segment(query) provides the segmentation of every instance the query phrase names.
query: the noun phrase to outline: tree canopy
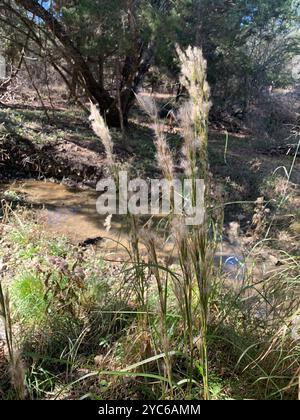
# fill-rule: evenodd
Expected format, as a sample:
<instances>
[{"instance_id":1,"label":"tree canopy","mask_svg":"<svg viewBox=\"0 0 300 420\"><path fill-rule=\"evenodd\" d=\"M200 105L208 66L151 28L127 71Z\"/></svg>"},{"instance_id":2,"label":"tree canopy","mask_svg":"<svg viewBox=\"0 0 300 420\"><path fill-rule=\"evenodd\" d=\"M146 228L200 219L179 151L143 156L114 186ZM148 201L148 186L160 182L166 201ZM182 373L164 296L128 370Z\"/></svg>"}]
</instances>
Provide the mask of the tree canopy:
<instances>
[{"instance_id":1,"label":"tree canopy","mask_svg":"<svg viewBox=\"0 0 300 420\"><path fill-rule=\"evenodd\" d=\"M208 79L212 89L215 106L229 108L236 103L244 110L257 92L271 85L286 85L292 81L290 68L285 65L299 53L299 2L294 0L173 0L67 0L47 1L25 0L3 0L0 11L2 47L8 60L15 64L23 52L40 56L58 71L70 89L71 95L76 96L77 86L82 86L90 98L97 103L110 125L119 125L121 116L125 125L136 93L150 69L155 66L161 76L166 75L178 81L178 59L176 53L176 43L185 48L189 45L201 46L208 63Z\"/></svg>"}]
</instances>

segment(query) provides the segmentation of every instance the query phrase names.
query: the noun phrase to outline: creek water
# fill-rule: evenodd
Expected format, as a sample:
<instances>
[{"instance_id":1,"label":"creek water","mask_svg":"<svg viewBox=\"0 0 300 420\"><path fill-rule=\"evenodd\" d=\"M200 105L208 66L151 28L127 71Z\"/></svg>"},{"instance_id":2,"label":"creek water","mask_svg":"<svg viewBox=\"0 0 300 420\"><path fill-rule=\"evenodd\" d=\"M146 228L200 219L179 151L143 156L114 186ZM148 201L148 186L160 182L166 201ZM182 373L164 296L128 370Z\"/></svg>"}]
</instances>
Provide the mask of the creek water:
<instances>
[{"instance_id":1,"label":"creek water","mask_svg":"<svg viewBox=\"0 0 300 420\"><path fill-rule=\"evenodd\" d=\"M64 236L77 243L94 238L102 238L97 244L97 249L110 261L123 261L128 259L128 251L130 242L125 220L116 216L112 218L110 231L105 228L105 216L100 216L96 210L97 191L72 188L65 185L47 181L29 180L17 180L9 183L0 185L0 192L6 191L6 195L16 194L35 209L34 214L38 221L42 222L46 231L55 237ZM236 283L242 282L245 275L242 255L238 247L229 245L224 242L217 253L215 259L215 264L222 267L223 272ZM168 259L169 263L177 261L174 250L174 244L170 241L166 243L162 242L158 257ZM141 247L141 254L147 255L145 247ZM0 340L5 332L0 327Z\"/></svg>"},{"instance_id":2,"label":"creek water","mask_svg":"<svg viewBox=\"0 0 300 420\"><path fill-rule=\"evenodd\" d=\"M64 236L75 242L81 242L91 238L102 237L102 246L115 248L118 242L126 247L128 242L127 235L120 219L114 217L111 222L111 227L108 232L105 226L105 217L98 214L96 210L96 201L98 196L96 191L72 188L65 185L47 181L47 182L35 180L18 180L5 185L1 189L5 189L9 194L13 193L21 197L37 211L35 213L37 218L43 221L44 226L48 233L59 236Z\"/></svg>"},{"instance_id":3,"label":"creek water","mask_svg":"<svg viewBox=\"0 0 300 420\"><path fill-rule=\"evenodd\" d=\"M29 180L17 180L1 186L0 191L4 190L9 194L16 194L35 209L36 217L42 221L47 232L56 236L64 236L75 242L81 242L95 238L102 238L97 244L97 248L105 250L105 253L118 260L125 256L128 257L127 249L129 248L129 237L126 220L120 216L113 216L111 221L109 231L105 225L106 221L106 217L98 214L96 208L96 201L99 194L94 190L90 190L72 188L65 185L47 181ZM162 244L162 248L160 252L160 256L170 256L172 244ZM142 247L142 254L146 249Z\"/></svg>"},{"instance_id":4,"label":"creek water","mask_svg":"<svg viewBox=\"0 0 300 420\"><path fill-rule=\"evenodd\" d=\"M32 180L18 180L2 186L0 189L14 193L23 198L29 204L35 208L37 217L43 220L44 226L47 231L55 236L65 236L75 242L81 242L90 239L102 237L102 240L97 243L97 247L105 251L107 256L117 260L128 256L126 249L129 249L129 235L126 228L126 224L125 220L118 216L113 216L111 222L111 226L108 232L105 226L105 217L98 214L96 210L96 202L98 195L96 191L91 189L87 190L69 187L63 184L46 181ZM216 264L221 264L224 271L231 277L236 277L237 273L240 281L244 274L241 268L243 259L240 248L236 246L229 245L225 240L216 255ZM171 257L175 246L169 242L166 244L162 244L159 254L162 257ZM147 252L143 247L141 253Z\"/></svg>"}]
</instances>

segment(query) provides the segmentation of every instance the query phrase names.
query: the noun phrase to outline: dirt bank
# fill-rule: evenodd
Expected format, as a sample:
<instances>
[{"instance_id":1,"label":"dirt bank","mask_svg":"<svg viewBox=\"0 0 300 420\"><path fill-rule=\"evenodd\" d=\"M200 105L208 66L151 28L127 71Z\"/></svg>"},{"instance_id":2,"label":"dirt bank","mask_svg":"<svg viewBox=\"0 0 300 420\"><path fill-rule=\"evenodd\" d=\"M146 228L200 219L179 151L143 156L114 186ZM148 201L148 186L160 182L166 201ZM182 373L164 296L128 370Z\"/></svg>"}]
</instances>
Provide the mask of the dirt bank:
<instances>
[{"instance_id":1,"label":"dirt bank","mask_svg":"<svg viewBox=\"0 0 300 420\"><path fill-rule=\"evenodd\" d=\"M92 187L94 187L99 179L103 176L103 172L105 168L105 159L103 154L93 151L75 144L66 140L60 140L53 142L47 142L40 145L18 136L6 136L0 140L0 180L4 181L8 179L29 177L36 178L48 178L52 177L58 180L67 179L76 183L81 182Z\"/></svg>"}]
</instances>

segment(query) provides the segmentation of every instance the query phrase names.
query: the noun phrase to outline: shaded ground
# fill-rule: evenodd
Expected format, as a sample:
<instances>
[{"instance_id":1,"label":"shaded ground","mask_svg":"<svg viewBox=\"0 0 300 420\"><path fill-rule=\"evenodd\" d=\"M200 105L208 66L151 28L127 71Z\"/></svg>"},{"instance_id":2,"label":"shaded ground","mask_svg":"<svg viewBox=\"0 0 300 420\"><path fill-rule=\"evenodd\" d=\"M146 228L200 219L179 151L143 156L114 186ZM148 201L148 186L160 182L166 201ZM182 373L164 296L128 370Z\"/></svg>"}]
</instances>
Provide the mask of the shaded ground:
<instances>
[{"instance_id":1,"label":"shaded ground","mask_svg":"<svg viewBox=\"0 0 300 420\"><path fill-rule=\"evenodd\" d=\"M38 108L18 106L0 107L0 179L19 178L52 178L72 185L81 183L94 188L98 180L104 175L106 166L102 145L90 129L87 116L81 111L75 110L67 111L62 109L44 111ZM215 183L220 187L224 202L254 201L265 193L265 187L272 181L274 172L278 168L277 175L285 176L284 167L289 172L294 156L279 155L274 157L269 151L274 147L275 139L267 141L264 137L254 137L245 130L227 135L225 131L213 124L210 131L209 148L211 169ZM135 116L123 137L118 131L112 131L116 153L121 161L131 164L135 175L146 177L159 177L155 159L155 150L151 125L143 115L136 110ZM176 156L180 156L180 151L182 142L179 131L166 126L170 146ZM234 204L226 207L226 221L236 220L236 216L247 211L247 205ZM297 158L291 181L299 186L300 180L300 162ZM280 145L289 140L276 140Z\"/></svg>"},{"instance_id":2,"label":"shaded ground","mask_svg":"<svg viewBox=\"0 0 300 420\"><path fill-rule=\"evenodd\" d=\"M81 112L68 111L60 109L50 113L50 122L42 109L22 108L0 108L0 169L0 181L29 178L62 182L67 188L80 187L95 189L96 182L106 174L106 163L102 145L89 126L86 115ZM293 161L293 155L278 154L274 156L270 151L277 144L286 143L275 139L267 141L265 137L255 137L245 130L227 135L225 130L212 124L209 135L209 156L214 185L214 189L218 194L217 201L225 202L225 236L231 222L238 222L244 234L245 246L253 237L253 217L256 199L263 197L273 212L276 208L275 200L279 200L283 190L285 173L289 171ZM117 155L121 161L133 168L132 177L138 175L145 178L157 178L161 176L156 165L155 150L151 125L143 114L137 110L123 138L118 131L112 131ZM103 223L95 212L95 197L92 190L93 202L88 201L83 205L70 207L63 187L63 194L60 198L60 206L49 206L48 199L52 197L52 193L40 200L41 205L45 204L50 212L47 217L54 217L56 227L69 237L73 237L80 227L82 234L78 240L105 235ZM293 183L292 200L282 219L280 215L272 224L279 226L279 230L288 231L292 225L294 230L300 229L300 162L298 157L291 178ZM172 129L166 124L166 129L170 146L175 156L180 156L182 141L178 129ZM293 234L288 232L285 236L281 234L280 241L284 240L295 249L298 243ZM43 187L46 195L48 190L45 183ZM64 204L69 208L63 209ZM69 232L65 231L68 225Z\"/></svg>"},{"instance_id":3,"label":"shaded ground","mask_svg":"<svg viewBox=\"0 0 300 420\"><path fill-rule=\"evenodd\" d=\"M67 214L62 211L63 216L72 217L72 210L79 215L75 223L63 222L73 231L79 230L79 220L89 221L98 230L98 220L92 220L90 208L94 207L94 195L89 203L91 190L80 192L80 202L72 194L73 187L79 183L94 187L97 180L105 173L106 165L101 145L90 129L84 115L58 110L52 115L50 121L41 110L15 107L0 110L1 126L0 160L2 180L13 178L54 178L53 181L62 181L66 186L50 183L43 183L45 188L35 192L35 203L46 204L55 219L58 209L67 204ZM222 127L212 127L210 133L210 160L215 186L219 188L225 202L242 201L254 201L263 194L267 200L281 193L277 179L272 175L275 169L281 167L290 168L293 156L269 156L269 144L262 138L252 136L246 132L231 133L227 139ZM32 212L33 220L28 234L14 242L3 235L0 251L9 259L13 278L18 267L23 272L34 264L38 267L40 257L57 255L70 258L73 267L73 257L79 259L88 279L105 279L104 290L120 278L119 267L112 274L107 267L94 267L96 261L93 247L85 248L83 258L81 247L61 248L61 244L52 242L52 237L45 236L44 224L38 231L36 214ZM119 370L119 358L113 359L110 365L105 357L107 345L115 345L118 357L121 349L124 353L125 365L135 362L134 355L135 336L130 334L125 328L130 319L125 312L132 309L131 303L132 284L126 280L129 295L123 300L126 304L119 307L110 306L112 300L111 293L104 297L110 303L102 306L105 310L124 311L124 316L114 324L114 330L107 328L112 320L108 317L91 320L91 325L97 325L100 329L97 333L97 350L81 347L80 358L85 362L76 366L71 379L75 380L95 369ZM113 131L117 154L121 160L131 164L137 174L147 177L160 176L155 161L155 151L151 128L146 119L139 115L132 122L124 138ZM222 346L214 346L210 359L217 374L216 390L230 386L238 388L232 393L226 391L224 399L228 395L252 397L249 386L257 377L246 379L245 383L239 379L236 364L240 356L235 347L229 345L232 339L232 330L225 328L218 333L228 339ZM226 223L238 220L245 226L252 221L254 203L226 205ZM135 389L141 389L139 381L131 383L127 379L110 392L108 396L113 397L154 398L146 388L141 397ZM274 250L269 249L260 255L262 261L255 260L256 265L265 266L267 271L280 268L284 271L286 266L275 257L269 261ZM236 252L239 240L233 236L231 240L217 257L224 263L228 256ZM178 132L169 132L169 141L174 154L180 151L182 141ZM61 357L65 344L61 344L62 338L56 339L57 327L50 342L52 348L57 344L53 358ZM235 335L243 349L250 347L256 349L252 344L258 340L245 337L239 332ZM77 394L86 395L86 389L98 396L99 383L85 383ZM300 169L297 160L293 178L297 200ZM256 284L264 276L253 267L249 275ZM241 305L242 317L233 316L249 327L244 309ZM66 377L55 364L54 374L61 376L64 384ZM1 362L1 349L0 345L0 373L7 371L7 364ZM178 359L178 371L185 370L185 365ZM30 193L34 192L34 184L28 181ZM119 341L121 328L125 330L124 337ZM142 347L137 349L138 357L147 357L140 352ZM86 224L83 228L87 236L95 234L87 231ZM180 329L175 335L178 339L183 335ZM38 345L34 341L28 351L29 352ZM296 206L292 210L294 219L298 210ZM107 340L99 350L99 342L103 343L103 337ZM0 389L6 389L7 385L0 383ZM38 374L32 373L32 379L38 378ZM54 220L55 227L59 226L59 220ZM155 314L158 308L156 302L153 309ZM41 367L48 366L46 358ZM257 359L258 354L254 354L253 360ZM53 258L50 268L53 272ZM142 335L142 345L146 341ZM225 272L229 279L231 273ZM257 330L256 323L252 329ZM105 258L110 256L106 251ZM128 293L125 287L123 294ZM16 230L20 230L17 223ZM281 176L284 171L280 169Z\"/></svg>"}]
</instances>

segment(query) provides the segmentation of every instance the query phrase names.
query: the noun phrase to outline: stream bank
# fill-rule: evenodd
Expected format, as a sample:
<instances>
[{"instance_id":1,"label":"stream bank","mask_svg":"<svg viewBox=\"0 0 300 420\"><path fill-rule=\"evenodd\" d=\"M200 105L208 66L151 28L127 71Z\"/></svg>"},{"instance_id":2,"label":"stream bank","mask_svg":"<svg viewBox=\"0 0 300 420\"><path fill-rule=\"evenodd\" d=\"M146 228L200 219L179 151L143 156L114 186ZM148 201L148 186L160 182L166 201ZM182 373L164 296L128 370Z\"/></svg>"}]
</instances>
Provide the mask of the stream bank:
<instances>
[{"instance_id":1,"label":"stream bank","mask_svg":"<svg viewBox=\"0 0 300 420\"><path fill-rule=\"evenodd\" d=\"M80 183L90 187L94 187L99 179L103 176L105 165L105 159L102 154L80 146L66 140L60 140L53 142L46 142L42 144L34 143L27 139L19 136L16 138L9 135L0 140L0 181L6 181L10 179L33 178L39 179L54 178L59 181L63 180L72 185Z\"/></svg>"}]
</instances>

